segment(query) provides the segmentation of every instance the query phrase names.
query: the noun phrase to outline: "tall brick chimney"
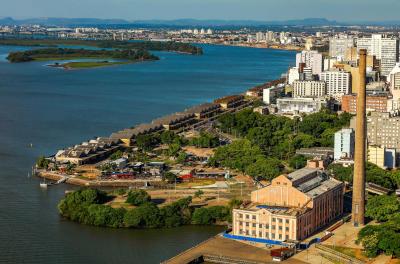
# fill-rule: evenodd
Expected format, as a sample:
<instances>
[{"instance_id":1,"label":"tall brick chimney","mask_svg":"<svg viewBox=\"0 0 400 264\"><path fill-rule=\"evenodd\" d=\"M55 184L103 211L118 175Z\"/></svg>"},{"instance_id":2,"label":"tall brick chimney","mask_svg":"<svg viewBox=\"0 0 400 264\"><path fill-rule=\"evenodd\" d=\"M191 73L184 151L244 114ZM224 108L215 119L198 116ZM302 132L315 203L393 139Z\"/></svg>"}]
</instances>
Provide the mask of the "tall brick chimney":
<instances>
[{"instance_id":1,"label":"tall brick chimney","mask_svg":"<svg viewBox=\"0 0 400 264\"><path fill-rule=\"evenodd\" d=\"M353 180L352 212L352 221L354 226L364 225L365 221L364 219L365 209L365 177L366 155L366 60L367 52L364 48L359 51L359 85L357 93L357 109L356 120L355 143L354 173Z\"/></svg>"}]
</instances>

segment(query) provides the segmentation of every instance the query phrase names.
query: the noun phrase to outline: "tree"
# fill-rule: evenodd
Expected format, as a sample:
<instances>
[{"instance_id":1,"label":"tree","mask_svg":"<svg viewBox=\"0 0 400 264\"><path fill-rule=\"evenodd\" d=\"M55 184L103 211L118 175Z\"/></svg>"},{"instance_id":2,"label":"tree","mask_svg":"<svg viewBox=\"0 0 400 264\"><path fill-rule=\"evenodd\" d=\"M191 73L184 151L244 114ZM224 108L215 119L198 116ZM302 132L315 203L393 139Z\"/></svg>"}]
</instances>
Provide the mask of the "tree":
<instances>
[{"instance_id":1,"label":"tree","mask_svg":"<svg viewBox=\"0 0 400 264\"><path fill-rule=\"evenodd\" d=\"M122 158L123 154L124 153L120 150L117 150L117 151L110 155L110 160L116 160L120 158Z\"/></svg>"},{"instance_id":2,"label":"tree","mask_svg":"<svg viewBox=\"0 0 400 264\"><path fill-rule=\"evenodd\" d=\"M180 152L176 160L176 162L182 164L186 162L188 155L186 153L182 151L183 152Z\"/></svg>"},{"instance_id":3,"label":"tree","mask_svg":"<svg viewBox=\"0 0 400 264\"><path fill-rule=\"evenodd\" d=\"M141 135L137 136L136 141L137 146L141 149L145 151L149 151L151 150L160 143L160 139L158 134L148 134L144 135Z\"/></svg>"},{"instance_id":4,"label":"tree","mask_svg":"<svg viewBox=\"0 0 400 264\"><path fill-rule=\"evenodd\" d=\"M44 156L40 156L37 160L37 162L36 163L38 168L43 169L47 169L49 165L49 160L47 160Z\"/></svg>"},{"instance_id":5,"label":"tree","mask_svg":"<svg viewBox=\"0 0 400 264\"><path fill-rule=\"evenodd\" d=\"M169 146L168 151L168 155L172 157L174 157L178 156L179 153L181 149L181 146L178 144L174 143L170 145Z\"/></svg>"},{"instance_id":6,"label":"tree","mask_svg":"<svg viewBox=\"0 0 400 264\"><path fill-rule=\"evenodd\" d=\"M366 206L366 210L365 215L379 222L384 222L389 220L391 216L395 213L400 212L400 203L396 197L392 195L392 196L387 195L383 195L381 196L373 196L369 198Z\"/></svg>"},{"instance_id":7,"label":"tree","mask_svg":"<svg viewBox=\"0 0 400 264\"><path fill-rule=\"evenodd\" d=\"M282 173L284 167L281 162L277 159L269 158L267 159L263 158L259 158L253 163L248 166L247 165L246 172L247 174L255 178L261 178L267 180L271 180Z\"/></svg>"},{"instance_id":8,"label":"tree","mask_svg":"<svg viewBox=\"0 0 400 264\"><path fill-rule=\"evenodd\" d=\"M289 166L292 168L297 170L298 169L305 167L307 163L307 158L305 156L301 155L296 155L289 159Z\"/></svg>"},{"instance_id":9,"label":"tree","mask_svg":"<svg viewBox=\"0 0 400 264\"><path fill-rule=\"evenodd\" d=\"M166 172L164 175L164 177L167 181L171 183L176 181L177 177L176 174L175 174L171 172Z\"/></svg>"},{"instance_id":10,"label":"tree","mask_svg":"<svg viewBox=\"0 0 400 264\"><path fill-rule=\"evenodd\" d=\"M142 190L133 190L135 191L130 191L126 200L127 203L137 206L151 201L151 197L150 196L146 191Z\"/></svg>"},{"instance_id":11,"label":"tree","mask_svg":"<svg viewBox=\"0 0 400 264\"><path fill-rule=\"evenodd\" d=\"M199 198L205 193L201 190L199 190L195 192L194 196L195 198Z\"/></svg>"}]
</instances>

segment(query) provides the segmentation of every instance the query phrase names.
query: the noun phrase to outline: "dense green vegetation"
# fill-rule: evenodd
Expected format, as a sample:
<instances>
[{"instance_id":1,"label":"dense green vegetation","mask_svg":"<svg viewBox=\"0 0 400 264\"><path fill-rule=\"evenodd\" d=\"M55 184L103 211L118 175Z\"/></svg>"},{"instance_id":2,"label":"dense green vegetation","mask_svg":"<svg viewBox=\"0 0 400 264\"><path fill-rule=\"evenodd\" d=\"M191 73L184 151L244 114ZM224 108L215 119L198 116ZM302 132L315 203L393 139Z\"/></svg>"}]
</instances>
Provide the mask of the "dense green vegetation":
<instances>
[{"instance_id":1,"label":"dense green vegetation","mask_svg":"<svg viewBox=\"0 0 400 264\"><path fill-rule=\"evenodd\" d=\"M385 195L383 196L378 196L369 198L367 203L366 212L366 216L382 223L378 225L367 225L359 231L357 242L362 244L364 246L365 252L368 257L374 257L381 253L384 253L388 255L393 255L399 258L400 256L400 203L397 198L398 197Z\"/></svg>"},{"instance_id":2,"label":"dense green vegetation","mask_svg":"<svg viewBox=\"0 0 400 264\"><path fill-rule=\"evenodd\" d=\"M197 146L195 147L204 148L214 148L220 145L219 137L211 134L202 132L199 137L196 137L189 140L188 145Z\"/></svg>"},{"instance_id":3,"label":"dense green vegetation","mask_svg":"<svg viewBox=\"0 0 400 264\"><path fill-rule=\"evenodd\" d=\"M35 60L51 60L62 59L60 60L79 58L102 58L123 59L131 61L139 61L158 60L158 58L147 51L142 49L138 50L98 50L78 49L56 48L45 48L43 49L38 49L23 51L13 52L8 55L7 59L11 62L25 62Z\"/></svg>"},{"instance_id":4,"label":"dense green vegetation","mask_svg":"<svg viewBox=\"0 0 400 264\"><path fill-rule=\"evenodd\" d=\"M384 222L390 220L391 217L396 213L400 213L400 202L396 196L392 195L383 195L381 196L372 196L368 198L368 201L366 207L366 211L365 216L375 220L379 222Z\"/></svg>"},{"instance_id":5,"label":"dense green vegetation","mask_svg":"<svg viewBox=\"0 0 400 264\"><path fill-rule=\"evenodd\" d=\"M47 169L49 165L49 160L48 160L43 156L41 156L37 159L36 164L39 169Z\"/></svg>"},{"instance_id":6,"label":"dense green vegetation","mask_svg":"<svg viewBox=\"0 0 400 264\"><path fill-rule=\"evenodd\" d=\"M397 187L400 182L400 171L389 171L382 169L375 165L371 163L367 163L366 170L366 181L369 182L374 183L393 190ZM333 176L339 180L348 182L352 182L353 170L353 166L345 167L341 165L337 164L332 164L328 166L328 170Z\"/></svg>"},{"instance_id":7,"label":"dense green vegetation","mask_svg":"<svg viewBox=\"0 0 400 264\"><path fill-rule=\"evenodd\" d=\"M185 53L196 55L200 55L203 53L202 48L187 43L171 42L143 41L130 42L128 41L113 41L91 40L83 40L61 39L0 39L0 45L30 46L35 47L55 47L59 45L75 45L90 46L102 48L129 49L147 50L164 51L180 52Z\"/></svg>"},{"instance_id":8,"label":"dense green vegetation","mask_svg":"<svg viewBox=\"0 0 400 264\"><path fill-rule=\"evenodd\" d=\"M248 174L254 177L262 178L270 180L283 172L285 168L284 165L288 163L291 168L295 169L303 167L307 159L301 156L295 156L295 151L300 148L307 148L317 146L333 147L333 136L336 131L349 124L351 115L347 114L338 115L327 110L323 110L317 113L303 117L303 122L298 119L292 120L288 118L274 115L263 115L254 113L251 109L232 114L225 114L219 120L219 127L223 132L228 133L240 138L229 145L220 147L216 150L215 154L210 160L210 166L220 166L235 169Z\"/></svg>"},{"instance_id":9,"label":"dense green vegetation","mask_svg":"<svg viewBox=\"0 0 400 264\"><path fill-rule=\"evenodd\" d=\"M130 191L128 194L128 196L126 202L132 205L138 206L149 202L151 201L151 197L150 196L146 191L142 190L136 190L134 191Z\"/></svg>"},{"instance_id":10,"label":"dense green vegetation","mask_svg":"<svg viewBox=\"0 0 400 264\"><path fill-rule=\"evenodd\" d=\"M68 194L59 202L58 208L61 215L73 221L89 225L118 228L122 227L137 228L149 228L172 227L188 224L210 224L230 220L231 210L234 206L238 206L237 200L233 201L229 207L219 206L204 208L198 208L194 209L190 206L192 199L191 197L184 198L162 207L158 207L155 203L151 202L151 197L144 191L133 191L128 193L127 202L138 206L129 210L122 208L114 208L104 204L113 198L106 193L95 189L82 189Z\"/></svg>"}]
</instances>

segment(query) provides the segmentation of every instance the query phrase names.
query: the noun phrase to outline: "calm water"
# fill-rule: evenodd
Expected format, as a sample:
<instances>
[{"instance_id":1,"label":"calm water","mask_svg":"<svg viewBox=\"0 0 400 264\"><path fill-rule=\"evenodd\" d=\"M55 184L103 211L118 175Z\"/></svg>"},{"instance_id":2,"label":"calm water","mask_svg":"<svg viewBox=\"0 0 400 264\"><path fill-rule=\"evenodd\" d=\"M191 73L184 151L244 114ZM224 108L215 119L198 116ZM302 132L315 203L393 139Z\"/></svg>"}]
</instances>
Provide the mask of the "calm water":
<instances>
[{"instance_id":1,"label":"calm water","mask_svg":"<svg viewBox=\"0 0 400 264\"><path fill-rule=\"evenodd\" d=\"M33 62L21 64L9 64L5 59L7 52L24 48L0 46L0 263L157 263L221 231L218 227L187 227L165 230L114 230L83 226L61 219L57 213L56 204L70 186L56 186L44 191L40 190L38 179L28 177L28 173L37 156L52 154L58 149L98 136L108 135L114 131L156 118L162 115L182 110L189 106L214 99L221 96L244 91L248 87L279 77L294 60L294 52L216 46L205 46L205 56L193 56L159 52L160 61L114 67L71 71L46 67L44 62ZM33 142L33 149L27 146Z\"/></svg>"}]
</instances>

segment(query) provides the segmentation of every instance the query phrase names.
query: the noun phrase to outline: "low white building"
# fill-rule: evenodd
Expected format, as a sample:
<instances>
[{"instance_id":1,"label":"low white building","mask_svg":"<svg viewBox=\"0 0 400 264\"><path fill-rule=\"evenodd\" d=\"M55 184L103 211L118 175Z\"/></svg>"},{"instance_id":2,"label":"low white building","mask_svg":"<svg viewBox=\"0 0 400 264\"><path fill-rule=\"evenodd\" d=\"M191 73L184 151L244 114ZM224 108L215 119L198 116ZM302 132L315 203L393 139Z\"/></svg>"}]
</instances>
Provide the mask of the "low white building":
<instances>
[{"instance_id":1,"label":"low white building","mask_svg":"<svg viewBox=\"0 0 400 264\"><path fill-rule=\"evenodd\" d=\"M285 114L291 114L302 113L309 114L311 113L320 111L323 107L328 107L328 100L324 98L281 98L277 99L277 106L280 113Z\"/></svg>"}]
</instances>

